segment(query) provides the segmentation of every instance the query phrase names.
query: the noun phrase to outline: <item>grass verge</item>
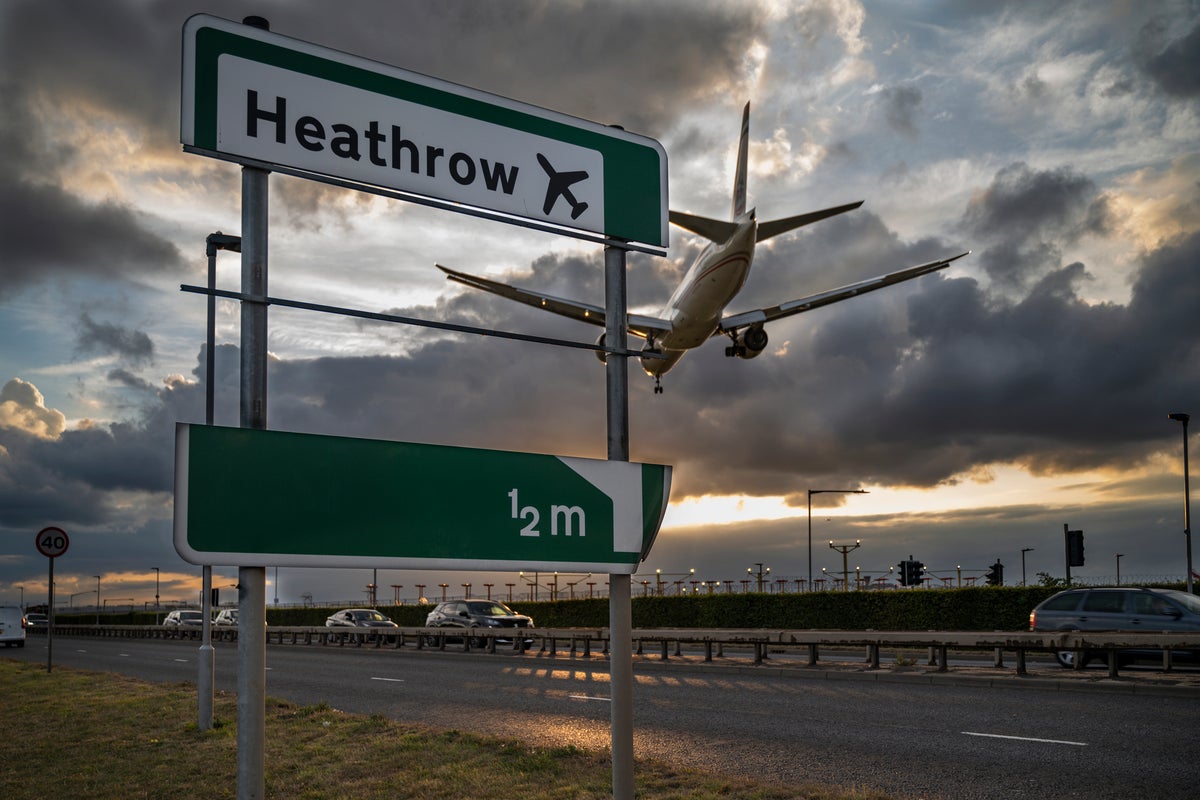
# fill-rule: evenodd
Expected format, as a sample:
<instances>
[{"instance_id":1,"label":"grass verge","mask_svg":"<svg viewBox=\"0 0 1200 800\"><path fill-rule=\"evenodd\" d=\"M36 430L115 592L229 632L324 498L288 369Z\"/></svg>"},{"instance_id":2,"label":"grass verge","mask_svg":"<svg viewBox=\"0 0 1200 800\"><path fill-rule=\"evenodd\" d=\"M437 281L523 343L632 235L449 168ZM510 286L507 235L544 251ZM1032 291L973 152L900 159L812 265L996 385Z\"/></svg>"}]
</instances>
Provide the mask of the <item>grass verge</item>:
<instances>
[{"instance_id":1,"label":"grass verge","mask_svg":"<svg viewBox=\"0 0 1200 800\"><path fill-rule=\"evenodd\" d=\"M108 673L94 673L58 667L50 675L40 666L0 659L0 761L0 797L10 800L68 797L129 800L203 797L208 800L236 797L236 696L219 692L214 707L214 730L201 733L196 726L196 688L191 684L156 684ZM408 725L383 718L342 713L325 705L301 706L269 698L267 704L265 785L267 798L352 798L359 800L510 798L611 798L611 770L608 754L571 748L535 748L518 741ZM637 795L643 798L732 798L736 800L887 800L883 794L812 787L783 786L640 760L635 770Z\"/></svg>"}]
</instances>

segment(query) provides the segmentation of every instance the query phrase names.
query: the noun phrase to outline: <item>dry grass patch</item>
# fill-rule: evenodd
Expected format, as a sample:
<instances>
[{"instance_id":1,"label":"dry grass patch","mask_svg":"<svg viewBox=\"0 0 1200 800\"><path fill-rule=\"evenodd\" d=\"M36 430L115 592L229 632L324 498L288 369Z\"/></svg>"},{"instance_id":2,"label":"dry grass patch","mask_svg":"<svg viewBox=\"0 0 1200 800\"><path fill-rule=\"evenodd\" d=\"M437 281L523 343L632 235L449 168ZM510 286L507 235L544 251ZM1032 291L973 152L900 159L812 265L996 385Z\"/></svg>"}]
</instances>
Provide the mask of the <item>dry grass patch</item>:
<instances>
[{"instance_id":1,"label":"dry grass patch","mask_svg":"<svg viewBox=\"0 0 1200 800\"><path fill-rule=\"evenodd\" d=\"M6 768L0 772L0 796L8 800L56 797L124 800L204 797L208 800L236 797L236 697L218 693L214 709L214 730L201 733L196 726L196 688L190 684L154 684L108 673L93 673L58 667L50 675L40 666L0 659L0 753ZM266 797L370 800L498 798L553 800L612 797L609 754L569 747L531 747L518 741L402 724L382 717L345 714L325 705L302 706L272 699L267 702ZM885 795L869 792L840 792L821 787L789 787L640 761L635 772L639 798L730 798L737 800L887 800Z\"/></svg>"}]
</instances>

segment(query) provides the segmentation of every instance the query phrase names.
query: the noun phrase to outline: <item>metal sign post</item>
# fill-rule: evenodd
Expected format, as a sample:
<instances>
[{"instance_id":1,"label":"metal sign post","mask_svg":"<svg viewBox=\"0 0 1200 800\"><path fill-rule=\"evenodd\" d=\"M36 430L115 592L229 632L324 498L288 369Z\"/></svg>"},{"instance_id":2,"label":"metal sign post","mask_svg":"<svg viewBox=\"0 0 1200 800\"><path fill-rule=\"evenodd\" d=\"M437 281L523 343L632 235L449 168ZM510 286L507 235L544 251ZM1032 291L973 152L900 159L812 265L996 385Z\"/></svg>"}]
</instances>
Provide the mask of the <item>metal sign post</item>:
<instances>
[{"instance_id":1,"label":"metal sign post","mask_svg":"<svg viewBox=\"0 0 1200 800\"><path fill-rule=\"evenodd\" d=\"M69 536L60 528L51 526L43 529L36 535L35 544L39 552L49 560L48 576L47 653L47 672L52 672L52 651L54 624L54 563L56 558L64 554L69 546Z\"/></svg>"},{"instance_id":2,"label":"metal sign post","mask_svg":"<svg viewBox=\"0 0 1200 800\"><path fill-rule=\"evenodd\" d=\"M631 578L628 573L610 574L610 597L609 602L612 782L614 800L634 800L632 695L633 686L632 663ZM625 357L612 354L606 360L607 455L610 461L624 462L629 460L628 421L628 363ZM615 347L626 343L626 252L618 247L605 247L606 342Z\"/></svg>"},{"instance_id":3,"label":"metal sign post","mask_svg":"<svg viewBox=\"0 0 1200 800\"><path fill-rule=\"evenodd\" d=\"M265 640L266 566L239 566L238 579L239 624L238 649L238 765L237 800L257 800L264 796L266 667ZM267 306L261 301L247 300L241 304L240 426L264 431L267 426ZM268 171L244 166L242 176L242 292L250 297L265 298L267 294L268 238Z\"/></svg>"}]
</instances>

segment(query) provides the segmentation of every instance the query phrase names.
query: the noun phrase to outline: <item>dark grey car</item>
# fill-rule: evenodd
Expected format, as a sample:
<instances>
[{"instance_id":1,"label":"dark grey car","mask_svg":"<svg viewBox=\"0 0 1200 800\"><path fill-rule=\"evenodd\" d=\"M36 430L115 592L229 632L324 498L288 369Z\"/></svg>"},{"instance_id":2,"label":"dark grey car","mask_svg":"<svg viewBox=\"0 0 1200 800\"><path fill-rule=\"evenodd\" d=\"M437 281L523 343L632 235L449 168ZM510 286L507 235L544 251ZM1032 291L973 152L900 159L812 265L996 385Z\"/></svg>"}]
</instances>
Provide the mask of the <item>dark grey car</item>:
<instances>
[{"instance_id":1,"label":"dark grey car","mask_svg":"<svg viewBox=\"0 0 1200 800\"><path fill-rule=\"evenodd\" d=\"M1151 632L1200 631L1200 597L1183 592L1165 589L1137 588L1081 588L1059 592L1041 603L1030 613L1030 631L1142 631ZM1060 651L1057 655L1059 663L1066 667L1074 667L1075 651ZM1160 657L1159 651L1134 651L1122 651L1123 658ZM1173 657L1188 660L1200 660L1200 652L1174 651ZM1092 658L1104 658L1102 653L1084 652L1084 665Z\"/></svg>"},{"instance_id":2,"label":"dark grey car","mask_svg":"<svg viewBox=\"0 0 1200 800\"><path fill-rule=\"evenodd\" d=\"M534 627L532 619L525 615L517 614L500 601L484 600L460 600L439 603L427 616L425 626L433 628L489 628L493 629ZM478 646L486 646L486 640L480 636L474 644ZM507 642L512 640L507 638L498 638L497 642Z\"/></svg>"}]
</instances>

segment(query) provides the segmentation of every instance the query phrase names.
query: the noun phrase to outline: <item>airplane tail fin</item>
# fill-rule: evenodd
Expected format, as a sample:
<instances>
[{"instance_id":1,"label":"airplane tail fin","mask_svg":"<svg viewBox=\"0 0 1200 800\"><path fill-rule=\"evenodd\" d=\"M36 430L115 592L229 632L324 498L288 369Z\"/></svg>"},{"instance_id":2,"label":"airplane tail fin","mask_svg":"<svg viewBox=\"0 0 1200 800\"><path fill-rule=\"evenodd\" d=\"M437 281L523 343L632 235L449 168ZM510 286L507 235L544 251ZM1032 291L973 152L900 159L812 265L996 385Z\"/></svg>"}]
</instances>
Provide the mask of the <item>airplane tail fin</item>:
<instances>
[{"instance_id":1,"label":"airplane tail fin","mask_svg":"<svg viewBox=\"0 0 1200 800\"><path fill-rule=\"evenodd\" d=\"M747 204L747 173L748 151L749 117L750 104L748 101L744 108L739 142L732 206L732 218L736 220L740 214L745 213Z\"/></svg>"}]
</instances>

